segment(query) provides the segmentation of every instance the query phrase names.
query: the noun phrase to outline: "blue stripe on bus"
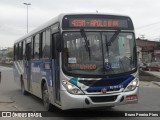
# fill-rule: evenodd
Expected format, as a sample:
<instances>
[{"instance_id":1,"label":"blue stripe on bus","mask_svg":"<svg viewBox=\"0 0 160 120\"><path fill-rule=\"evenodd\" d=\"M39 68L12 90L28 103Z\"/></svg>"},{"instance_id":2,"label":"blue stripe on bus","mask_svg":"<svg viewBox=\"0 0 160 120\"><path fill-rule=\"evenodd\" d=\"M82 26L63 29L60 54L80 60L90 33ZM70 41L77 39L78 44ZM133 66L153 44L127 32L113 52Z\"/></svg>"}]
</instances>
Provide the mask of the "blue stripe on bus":
<instances>
[{"instance_id":1,"label":"blue stripe on bus","mask_svg":"<svg viewBox=\"0 0 160 120\"><path fill-rule=\"evenodd\" d=\"M126 88L127 86L134 78L132 75L129 75L127 76L120 77L106 78L101 79L104 80L108 83L106 85L102 86L95 85L93 86L88 86L90 87L86 90L89 91L94 91L98 90L96 91L101 90L104 88L106 88L108 90L118 89L122 88ZM122 82L118 84L115 83L119 80L122 80L123 78L123 82Z\"/></svg>"},{"instance_id":2,"label":"blue stripe on bus","mask_svg":"<svg viewBox=\"0 0 160 120\"><path fill-rule=\"evenodd\" d=\"M111 90L123 88L126 88L127 86L135 77L131 75L128 75L126 76L113 77L109 78L103 78L100 80L96 80L98 81L94 84L90 86L88 86L89 88L85 90L89 91L93 91L100 90L104 88L108 89L106 90ZM78 78L76 77L74 77L70 79L69 82L76 86L81 88L81 86L78 86ZM87 79L88 78L84 79L87 80Z\"/></svg>"}]
</instances>

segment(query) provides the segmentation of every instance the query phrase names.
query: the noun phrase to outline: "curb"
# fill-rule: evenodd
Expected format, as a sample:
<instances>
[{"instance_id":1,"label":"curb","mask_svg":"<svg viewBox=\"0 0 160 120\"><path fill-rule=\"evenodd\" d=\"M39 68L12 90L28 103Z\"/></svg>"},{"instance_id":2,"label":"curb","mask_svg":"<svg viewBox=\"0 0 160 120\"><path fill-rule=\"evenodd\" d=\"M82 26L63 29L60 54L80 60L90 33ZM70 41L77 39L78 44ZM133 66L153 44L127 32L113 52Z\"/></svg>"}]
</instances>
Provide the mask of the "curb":
<instances>
[{"instance_id":1,"label":"curb","mask_svg":"<svg viewBox=\"0 0 160 120\"><path fill-rule=\"evenodd\" d=\"M158 82L152 81L152 83L160 87L160 82Z\"/></svg>"},{"instance_id":2,"label":"curb","mask_svg":"<svg viewBox=\"0 0 160 120\"><path fill-rule=\"evenodd\" d=\"M151 73L144 71L140 70L139 73L140 82L141 81L146 81L150 82L155 81L156 82L160 82L160 76L154 75Z\"/></svg>"}]
</instances>

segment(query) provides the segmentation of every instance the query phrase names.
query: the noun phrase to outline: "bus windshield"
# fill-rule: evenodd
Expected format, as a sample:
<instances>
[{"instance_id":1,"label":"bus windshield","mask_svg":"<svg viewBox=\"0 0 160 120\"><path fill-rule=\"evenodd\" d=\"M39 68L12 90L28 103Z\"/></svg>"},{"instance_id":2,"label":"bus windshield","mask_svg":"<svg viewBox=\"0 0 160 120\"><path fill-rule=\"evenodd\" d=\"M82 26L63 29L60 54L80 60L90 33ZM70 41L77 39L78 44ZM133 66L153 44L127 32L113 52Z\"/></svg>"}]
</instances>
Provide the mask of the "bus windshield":
<instances>
[{"instance_id":1,"label":"bus windshield","mask_svg":"<svg viewBox=\"0 0 160 120\"><path fill-rule=\"evenodd\" d=\"M123 32L118 31L120 32L114 31L116 32L85 32L85 35L80 32L66 32L63 34L64 46L63 60L64 64L64 70L72 74L87 75L112 75L124 73L129 72L136 69L137 64L136 59L136 47L133 33ZM112 37L116 35L116 37Z\"/></svg>"}]
</instances>

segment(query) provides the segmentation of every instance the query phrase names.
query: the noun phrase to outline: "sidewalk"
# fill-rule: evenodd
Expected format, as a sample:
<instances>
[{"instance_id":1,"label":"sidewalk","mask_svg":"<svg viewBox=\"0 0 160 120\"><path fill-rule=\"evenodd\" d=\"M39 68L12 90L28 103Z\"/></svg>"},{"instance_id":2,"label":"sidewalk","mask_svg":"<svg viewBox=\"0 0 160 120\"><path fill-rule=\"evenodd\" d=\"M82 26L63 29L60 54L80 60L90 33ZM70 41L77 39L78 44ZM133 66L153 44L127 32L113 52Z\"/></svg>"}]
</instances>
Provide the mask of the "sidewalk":
<instances>
[{"instance_id":1,"label":"sidewalk","mask_svg":"<svg viewBox=\"0 0 160 120\"><path fill-rule=\"evenodd\" d=\"M145 87L149 87L160 88L160 83L158 83L154 81L149 82L145 81L140 81L140 86Z\"/></svg>"},{"instance_id":2,"label":"sidewalk","mask_svg":"<svg viewBox=\"0 0 160 120\"><path fill-rule=\"evenodd\" d=\"M160 78L160 72L154 71L144 71L147 73L151 75L153 75L159 78ZM159 80L160 82L160 79Z\"/></svg>"},{"instance_id":3,"label":"sidewalk","mask_svg":"<svg viewBox=\"0 0 160 120\"><path fill-rule=\"evenodd\" d=\"M140 70L139 73L140 82L141 81L145 81L149 82L154 81L159 83L160 81L160 72L152 71L153 72L149 71L144 71Z\"/></svg>"}]
</instances>

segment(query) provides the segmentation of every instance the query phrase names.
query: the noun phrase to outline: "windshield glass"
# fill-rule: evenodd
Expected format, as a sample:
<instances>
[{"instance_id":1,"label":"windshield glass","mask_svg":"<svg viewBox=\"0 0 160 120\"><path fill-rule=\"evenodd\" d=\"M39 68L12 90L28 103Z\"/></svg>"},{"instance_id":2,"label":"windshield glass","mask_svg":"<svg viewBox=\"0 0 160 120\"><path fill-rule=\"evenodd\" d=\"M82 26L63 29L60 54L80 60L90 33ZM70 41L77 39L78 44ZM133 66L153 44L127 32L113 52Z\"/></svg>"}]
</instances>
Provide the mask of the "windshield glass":
<instances>
[{"instance_id":1,"label":"windshield glass","mask_svg":"<svg viewBox=\"0 0 160 120\"><path fill-rule=\"evenodd\" d=\"M110 75L122 73L131 71L135 69L136 67L136 56L135 51L136 53L135 45L134 36L133 38L133 33L121 33L123 32L118 33L115 39L112 39L112 36L116 34L116 32L85 32L85 34L86 38L84 40L84 37L81 32L66 32L63 34L64 44L64 57L63 55L64 69L66 71L74 74L89 75Z\"/></svg>"}]
</instances>

